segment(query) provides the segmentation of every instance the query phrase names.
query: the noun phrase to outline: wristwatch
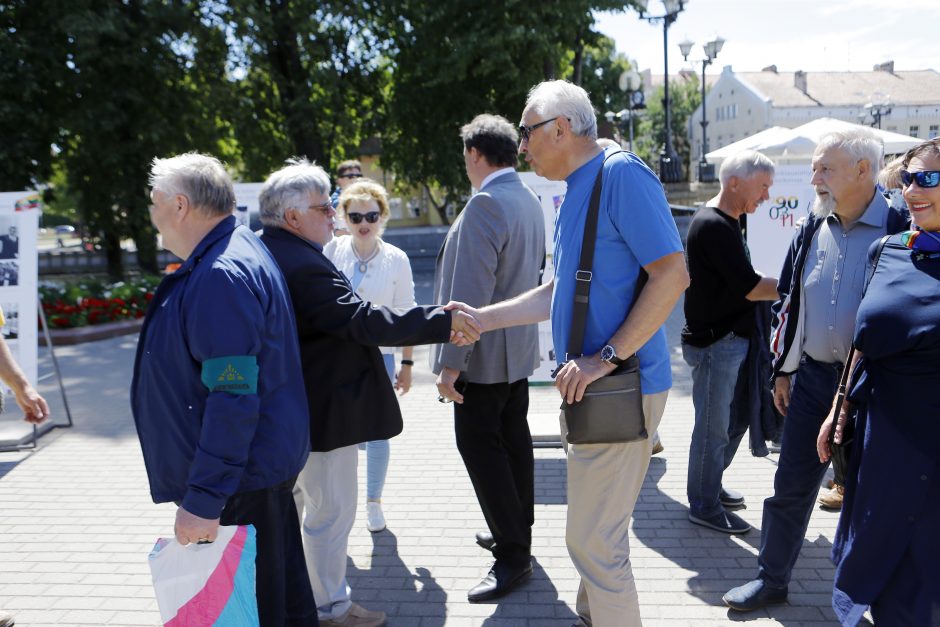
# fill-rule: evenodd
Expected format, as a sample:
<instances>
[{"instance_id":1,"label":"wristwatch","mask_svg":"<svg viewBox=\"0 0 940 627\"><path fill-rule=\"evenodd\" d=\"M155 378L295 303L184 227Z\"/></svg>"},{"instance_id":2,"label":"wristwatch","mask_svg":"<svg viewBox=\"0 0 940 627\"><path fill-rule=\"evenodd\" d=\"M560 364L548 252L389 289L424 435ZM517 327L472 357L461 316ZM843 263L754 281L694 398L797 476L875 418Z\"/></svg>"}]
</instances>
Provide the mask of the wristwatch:
<instances>
[{"instance_id":1,"label":"wristwatch","mask_svg":"<svg viewBox=\"0 0 940 627\"><path fill-rule=\"evenodd\" d=\"M619 366L625 362L625 360L617 357L614 347L608 344L601 349L600 356L603 361L615 366Z\"/></svg>"}]
</instances>

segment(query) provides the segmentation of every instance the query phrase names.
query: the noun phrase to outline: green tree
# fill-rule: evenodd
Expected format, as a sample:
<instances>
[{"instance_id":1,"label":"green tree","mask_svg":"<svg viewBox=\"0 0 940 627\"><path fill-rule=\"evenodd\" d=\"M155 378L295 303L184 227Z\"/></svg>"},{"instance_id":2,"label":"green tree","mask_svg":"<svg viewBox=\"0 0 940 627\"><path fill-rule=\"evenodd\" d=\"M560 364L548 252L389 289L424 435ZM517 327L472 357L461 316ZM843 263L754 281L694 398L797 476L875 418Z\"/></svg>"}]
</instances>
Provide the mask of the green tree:
<instances>
[{"instance_id":1,"label":"green tree","mask_svg":"<svg viewBox=\"0 0 940 627\"><path fill-rule=\"evenodd\" d=\"M356 155L361 140L382 128L384 93L388 78L386 50L389 44L376 34L373 23L382 13L383 2L322 2L310 0L229 0L226 4L212 3L216 17L232 35L230 58L237 101L232 114L246 177L263 178L291 155L306 156L329 168L333 162Z\"/></svg>"},{"instance_id":2,"label":"green tree","mask_svg":"<svg viewBox=\"0 0 940 627\"><path fill-rule=\"evenodd\" d=\"M544 79L568 77L577 82L584 64L583 44L594 42L592 8L607 8L608 3L573 0L537 4L516 0L493 3L483 0L440 2L433 0L389 0L383 23L392 46L393 76L388 103L388 123L382 133L382 164L395 172L404 183L423 187L445 223L447 206L457 201L468 188L458 135L460 126L482 112L501 114L511 120L519 119L529 88Z\"/></svg>"},{"instance_id":3,"label":"green tree","mask_svg":"<svg viewBox=\"0 0 940 627\"><path fill-rule=\"evenodd\" d=\"M67 0L51 0L40 2L25 0L11 0L0 4L0 111L0 189L15 190L34 187L50 175L53 157L53 146L60 138L59 120L65 109L61 87L64 74L68 38L58 21L48 19L50 14L60 15L69 10L71 3Z\"/></svg>"},{"instance_id":4,"label":"green tree","mask_svg":"<svg viewBox=\"0 0 940 627\"><path fill-rule=\"evenodd\" d=\"M104 4L88 0L74 0L69 11L60 17L70 38L67 61L70 72L64 83L69 105L63 124L62 159L70 190L76 196L80 213L90 233L95 234L106 254L109 274L116 278L123 275L121 239L129 237L135 241L141 269L157 272L155 234L149 218L146 184L149 165L154 156L165 156L190 150L215 151L227 132L214 104L225 91L224 66L227 52L222 31L207 24L197 5L185 2L162 2L158 0L133 0Z\"/></svg>"},{"instance_id":5,"label":"green tree","mask_svg":"<svg viewBox=\"0 0 940 627\"><path fill-rule=\"evenodd\" d=\"M688 77L670 81L670 116L673 145L680 157L684 178L688 176L687 167L690 157L690 147L687 131L689 117L699 105L701 101L698 78L693 74ZM657 87L647 102L646 114L639 119L636 146L638 155L654 168L658 166L660 154L665 142L665 116L663 102L663 87Z\"/></svg>"}]
</instances>

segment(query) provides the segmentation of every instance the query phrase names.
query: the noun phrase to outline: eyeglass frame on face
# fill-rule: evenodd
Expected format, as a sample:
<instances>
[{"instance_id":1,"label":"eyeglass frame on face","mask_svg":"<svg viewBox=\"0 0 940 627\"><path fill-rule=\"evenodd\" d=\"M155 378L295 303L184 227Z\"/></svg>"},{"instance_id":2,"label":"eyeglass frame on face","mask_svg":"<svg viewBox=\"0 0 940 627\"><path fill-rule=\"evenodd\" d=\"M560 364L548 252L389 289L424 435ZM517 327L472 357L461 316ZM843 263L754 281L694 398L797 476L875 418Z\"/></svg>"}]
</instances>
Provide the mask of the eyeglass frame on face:
<instances>
[{"instance_id":1,"label":"eyeglass frame on face","mask_svg":"<svg viewBox=\"0 0 940 627\"><path fill-rule=\"evenodd\" d=\"M381 213L378 211L371 211L366 213L354 212L346 213L346 219L353 224L362 224L363 219L370 224L376 224L381 218Z\"/></svg>"},{"instance_id":2,"label":"eyeglass frame on face","mask_svg":"<svg viewBox=\"0 0 940 627\"><path fill-rule=\"evenodd\" d=\"M324 215L329 216L331 211L335 211L331 201L327 199L327 201L321 204L317 205L308 205L307 210L317 210L323 213Z\"/></svg>"},{"instance_id":3,"label":"eyeglass frame on face","mask_svg":"<svg viewBox=\"0 0 940 627\"><path fill-rule=\"evenodd\" d=\"M520 123L518 128L520 136L520 143L529 141L532 132L541 127L562 117L564 117L560 115L554 117L537 123L532 125L527 125Z\"/></svg>"},{"instance_id":4,"label":"eyeglass frame on face","mask_svg":"<svg viewBox=\"0 0 940 627\"><path fill-rule=\"evenodd\" d=\"M363 174L360 172L345 172L338 175L337 178L362 178Z\"/></svg>"},{"instance_id":5,"label":"eyeglass frame on face","mask_svg":"<svg viewBox=\"0 0 940 627\"><path fill-rule=\"evenodd\" d=\"M910 187L915 180L920 188L929 189L940 186L940 171L935 170L911 172L907 170L901 170L899 173L903 187Z\"/></svg>"}]
</instances>

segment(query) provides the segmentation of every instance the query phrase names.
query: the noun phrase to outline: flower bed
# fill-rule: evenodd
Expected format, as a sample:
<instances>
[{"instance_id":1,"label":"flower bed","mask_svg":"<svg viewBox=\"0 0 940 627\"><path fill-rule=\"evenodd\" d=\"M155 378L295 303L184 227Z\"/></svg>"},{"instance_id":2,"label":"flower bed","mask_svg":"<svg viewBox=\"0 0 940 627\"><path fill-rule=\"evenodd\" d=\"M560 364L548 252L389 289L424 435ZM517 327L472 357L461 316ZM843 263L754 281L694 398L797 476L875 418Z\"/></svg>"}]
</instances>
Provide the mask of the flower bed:
<instances>
[{"instance_id":1,"label":"flower bed","mask_svg":"<svg viewBox=\"0 0 940 627\"><path fill-rule=\"evenodd\" d=\"M43 308L51 330L78 328L143 318L154 291L160 279L152 276L141 276L130 280L111 284L101 280L89 279L67 284L46 283L40 284L39 291L42 300Z\"/></svg>"}]
</instances>

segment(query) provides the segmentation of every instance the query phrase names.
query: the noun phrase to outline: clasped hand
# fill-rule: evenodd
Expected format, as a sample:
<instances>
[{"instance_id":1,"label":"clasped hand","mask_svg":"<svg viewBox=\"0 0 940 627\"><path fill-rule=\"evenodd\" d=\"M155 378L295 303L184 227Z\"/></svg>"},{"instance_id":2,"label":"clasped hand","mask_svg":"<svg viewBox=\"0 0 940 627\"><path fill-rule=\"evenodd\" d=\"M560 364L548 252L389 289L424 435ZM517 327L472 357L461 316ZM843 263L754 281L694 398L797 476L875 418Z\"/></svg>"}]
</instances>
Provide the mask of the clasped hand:
<instances>
[{"instance_id":1,"label":"clasped hand","mask_svg":"<svg viewBox=\"0 0 940 627\"><path fill-rule=\"evenodd\" d=\"M450 342L458 346L468 346L478 341L483 330L481 325L478 319L464 309L460 307L461 303L455 303L451 302L445 308L445 310L453 311L451 319L451 325Z\"/></svg>"},{"instance_id":2,"label":"clasped hand","mask_svg":"<svg viewBox=\"0 0 940 627\"><path fill-rule=\"evenodd\" d=\"M821 463L826 463L831 457L832 452L829 443L829 436L834 424L836 429L833 439L835 444L842 444L844 427L852 410L852 406L850 402L846 400L843 403L838 420L835 419L834 410L822 424L817 437L817 453Z\"/></svg>"}]
</instances>

